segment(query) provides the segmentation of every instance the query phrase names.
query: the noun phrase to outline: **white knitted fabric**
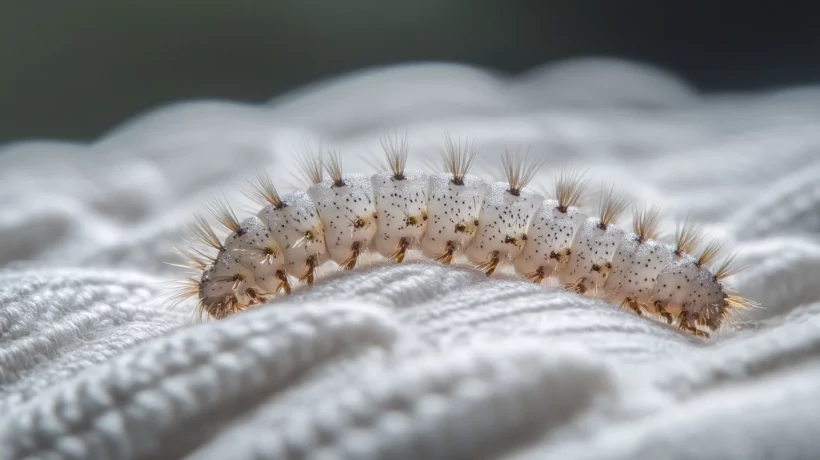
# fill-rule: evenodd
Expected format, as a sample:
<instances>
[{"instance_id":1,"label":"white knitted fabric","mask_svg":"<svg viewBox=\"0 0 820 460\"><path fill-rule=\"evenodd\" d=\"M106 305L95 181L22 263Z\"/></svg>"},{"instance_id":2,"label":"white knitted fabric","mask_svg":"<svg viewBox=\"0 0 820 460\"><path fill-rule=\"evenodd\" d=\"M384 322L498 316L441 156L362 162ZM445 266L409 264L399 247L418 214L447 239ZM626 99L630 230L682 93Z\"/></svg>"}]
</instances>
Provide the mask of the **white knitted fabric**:
<instances>
[{"instance_id":1,"label":"white knitted fabric","mask_svg":"<svg viewBox=\"0 0 820 460\"><path fill-rule=\"evenodd\" d=\"M218 102L191 102L163 108L139 118L88 145L40 141L6 146L0 153L0 421L0 458L143 459L149 458L416 459L820 459L820 131L820 87L741 95L703 96L664 72L622 62L578 61L546 67L512 79L454 65L417 65L369 72L325 84L258 106ZM751 268L734 280L739 291L764 305L737 318L735 330L720 332L706 343L602 302L532 285L502 273L489 279L470 268L412 262L398 266L380 263L347 274L331 273L315 287L224 320L192 324L192 302L170 311L164 306L159 283L179 275L170 251L209 193L224 192L232 201L257 168L268 169L278 185L295 184L293 155L305 141L321 138L344 153L347 170L366 173L386 128L408 128L413 166L435 157L445 132L477 138L481 175L497 175L501 148L521 145L549 159L536 182L546 188L559 165L570 162L588 167L590 182L623 185L635 199L663 205L670 226L690 213L731 242Z\"/></svg>"}]
</instances>

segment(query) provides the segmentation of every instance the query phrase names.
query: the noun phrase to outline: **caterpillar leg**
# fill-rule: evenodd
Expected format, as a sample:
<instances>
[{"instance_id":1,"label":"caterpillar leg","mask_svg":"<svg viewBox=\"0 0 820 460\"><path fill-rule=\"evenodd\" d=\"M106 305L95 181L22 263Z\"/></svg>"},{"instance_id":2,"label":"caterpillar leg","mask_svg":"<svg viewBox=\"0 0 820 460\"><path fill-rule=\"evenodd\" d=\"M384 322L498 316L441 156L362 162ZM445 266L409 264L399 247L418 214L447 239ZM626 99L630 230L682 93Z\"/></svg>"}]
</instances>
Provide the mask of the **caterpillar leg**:
<instances>
[{"instance_id":1,"label":"caterpillar leg","mask_svg":"<svg viewBox=\"0 0 820 460\"><path fill-rule=\"evenodd\" d=\"M565 284L564 287L568 289L581 295L584 295L588 290L587 285L587 278L581 278L574 283Z\"/></svg>"},{"instance_id":2,"label":"caterpillar leg","mask_svg":"<svg viewBox=\"0 0 820 460\"><path fill-rule=\"evenodd\" d=\"M276 292L284 291L286 294L290 295L292 291L292 288L287 275L284 270L278 270L276 273L276 277L280 280L280 284L277 288Z\"/></svg>"},{"instance_id":3,"label":"caterpillar leg","mask_svg":"<svg viewBox=\"0 0 820 460\"><path fill-rule=\"evenodd\" d=\"M361 248L361 241L356 241L351 244L349 255L348 258L343 261L340 265L344 270L352 270L356 266L360 259L363 252Z\"/></svg>"},{"instance_id":4,"label":"caterpillar leg","mask_svg":"<svg viewBox=\"0 0 820 460\"><path fill-rule=\"evenodd\" d=\"M643 308L640 303L638 303L635 299L631 298L625 298L621 303L621 308L625 307L625 306L632 310L636 315L643 316Z\"/></svg>"},{"instance_id":5,"label":"caterpillar leg","mask_svg":"<svg viewBox=\"0 0 820 460\"><path fill-rule=\"evenodd\" d=\"M305 282L311 286L314 284L316 275L318 268L318 261L316 256L311 256L306 259L306 270L299 278L299 282Z\"/></svg>"},{"instance_id":6,"label":"caterpillar leg","mask_svg":"<svg viewBox=\"0 0 820 460\"><path fill-rule=\"evenodd\" d=\"M434 258L438 262L447 265L451 264L457 248L456 244L452 241L448 241L445 246L445 251Z\"/></svg>"},{"instance_id":7,"label":"caterpillar leg","mask_svg":"<svg viewBox=\"0 0 820 460\"><path fill-rule=\"evenodd\" d=\"M535 271L525 274L524 277L530 281L536 284L541 284L549 275L543 266L539 266Z\"/></svg>"},{"instance_id":8,"label":"caterpillar leg","mask_svg":"<svg viewBox=\"0 0 820 460\"><path fill-rule=\"evenodd\" d=\"M669 325L673 324L674 318L671 313L666 310L666 303L662 301L654 301L653 305L657 314L664 318Z\"/></svg>"},{"instance_id":9,"label":"caterpillar leg","mask_svg":"<svg viewBox=\"0 0 820 460\"><path fill-rule=\"evenodd\" d=\"M389 259L397 263L402 263L410 246L410 240L406 237L401 237L398 242L396 250L389 256Z\"/></svg>"},{"instance_id":10,"label":"caterpillar leg","mask_svg":"<svg viewBox=\"0 0 820 460\"><path fill-rule=\"evenodd\" d=\"M679 330L684 330L698 337L705 338L709 338L710 334L709 333L697 328L693 323L694 319L692 315L687 311L685 310L680 313L678 317L679 325Z\"/></svg>"},{"instance_id":11,"label":"caterpillar leg","mask_svg":"<svg viewBox=\"0 0 820 460\"><path fill-rule=\"evenodd\" d=\"M487 260L477 265L477 268L485 272L488 277L492 275L498 266L500 262L500 258L499 251L493 251L490 256Z\"/></svg>"}]
</instances>

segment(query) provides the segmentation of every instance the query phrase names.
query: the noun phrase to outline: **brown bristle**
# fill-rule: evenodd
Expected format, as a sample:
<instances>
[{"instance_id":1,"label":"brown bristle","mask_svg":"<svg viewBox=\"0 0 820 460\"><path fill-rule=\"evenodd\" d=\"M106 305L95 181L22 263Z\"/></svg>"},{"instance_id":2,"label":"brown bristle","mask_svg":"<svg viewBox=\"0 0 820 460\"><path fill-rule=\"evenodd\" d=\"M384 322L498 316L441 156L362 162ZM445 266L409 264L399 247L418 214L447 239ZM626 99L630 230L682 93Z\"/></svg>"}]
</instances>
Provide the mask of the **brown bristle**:
<instances>
[{"instance_id":1,"label":"brown bristle","mask_svg":"<svg viewBox=\"0 0 820 460\"><path fill-rule=\"evenodd\" d=\"M217 256L212 255L207 253L203 250L198 247L197 243L189 241L182 239L185 245L185 249L204 261L207 264L212 264L216 262Z\"/></svg>"},{"instance_id":2,"label":"brown bristle","mask_svg":"<svg viewBox=\"0 0 820 460\"><path fill-rule=\"evenodd\" d=\"M445 133L445 150L443 156L444 171L453 175L452 182L456 185L464 185L464 179L471 168L477 153L474 147L474 142L465 140L463 144L460 142L454 142L448 133Z\"/></svg>"},{"instance_id":3,"label":"brown bristle","mask_svg":"<svg viewBox=\"0 0 820 460\"><path fill-rule=\"evenodd\" d=\"M581 206L583 199L583 194L586 183L583 177L585 173L573 168L562 168L558 175L555 185L555 196L559 206L559 210L565 212L570 206Z\"/></svg>"},{"instance_id":4,"label":"brown bristle","mask_svg":"<svg viewBox=\"0 0 820 460\"><path fill-rule=\"evenodd\" d=\"M737 295L728 295L724 300L729 309L734 310L744 310L750 308L760 308L760 305L756 302L747 298Z\"/></svg>"},{"instance_id":5,"label":"brown bristle","mask_svg":"<svg viewBox=\"0 0 820 460\"><path fill-rule=\"evenodd\" d=\"M493 251L490 257L484 262L478 264L476 268L485 272L486 276L491 276L497 268L500 262L500 258L499 251Z\"/></svg>"},{"instance_id":6,"label":"brown bristle","mask_svg":"<svg viewBox=\"0 0 820 460\"><path fill-rule=\"evenodd\" d=\"M223 199L216 197L211 197L205 207L208 212L224 227L228 230L234 233L240 232L241 226L239 221L231 206Z\"/></svg>"},{"instance_id":7,"label":"brown bristle","mask_svg":"<svg viewBox=\"0 0 820 460\"><path fill-rule=\"evenodd\" d=\"M397 133L395 136L389 134L381 140L381 145L385 154L388 168L393 172L393 178L397 180L405 180L404 172L409 154L409 142L406 130L404 134L400 139Z\"/></svg>"},{"instance_id":8,"label":"brown bristle","mask_svg":"<svg viewBox=\"0 0 820 460\"><path fill-rule=\"evenodd\" d=\"M341 155L338 150L333 150L329 152L329 159L324 165L324 166L335 186L340 187L345 185L342 175L342 166Z\"/></svg>"},{"instance_id":9,"label":"brown bristle","mask_svg":"<svg viewBox=\"0 0 820 460\"><path fill-rule=\"evenodd\" d=\"M262 205L269 204L279 209L285 206L281 199L279 194L272 182L271 177L262 172L258 172L255 179L249 182L250 189L245 191L245 195L251 199Z\"/></svg>"},{"instance_id":10,"label":"brown bristle","mask_svg":"<svg viewBox=\"0 0 820 460\"><path fill-rule=\"evenodd\" d=\"M351 245L351 249L348 258L343 261L340 267L345 270L352 270L357 265L362 254L361 244L358 240Z\"/></svg>"},{"instance_id":11,"label":"brown bristle","mask_svg":"<svg viewBox=\"0 0 820 460\"><path fill-rule=\"evenodd\" d=\"M204 303L202 306L202 311L206 312L211 317L218 320L243 311L246 307L240 304L234 295L230 295L225 297L222 301L205 305Z\"/></svg>"},{"instance_id":12,"label":"brown bristle","mask_svg":"<svg viewBox=\"0 0 820 460\"><path fill-rule=\"evenodd\" d=\"M511 153L506 149L502 157L502 165L504 174L509 185L509 193L514 196L519 196L522 189L526 187L532 180L537 172L543 164L545 160L535 161L528 161L528 154Z\"/></svg>"},{"instance_id":13,"label":"brown bristle","mask_svg":"<svg viewBox=\"0 0 820 460\"><path fill-rule=\"evenodd\" d=\"M299 282L306 282L309 286L314 284L318 268L317 256L314 255L307 258L306 263L306 270L303 275L299 276Z\"/></svg>"},{"instance_id":14,"label":"brown bristle","mask_svg":"<svg viewBox=\"0 0 820 460\"><path fill-rule=\"evenodd\" d=\"M270 265L273 263L274 259L280 255L280 250L278 245L273 246L267 245L269 246L264 245L260 242L255 242L252 247L252 251L257 254L259 258L258 262Z\"/></svg>"},{"instance_id":15,"label":"brown bristle","mask_svg":"<svg viewBox=\"0 0 820 460\"><path fill-rule=\"evenodd\" d=\"M628 206L629 202L628 196L624 192L615 193L614 185L604 194L604 189L601 190L601 198L599 208L599 214L600 226L605 229L619 219Z\"/></svg>"},{"instance_id":16,"label":"brown bristle","mask_svg":"<svg viewBox=\"0 0 820 460\"><path fill-rule=\"evenodd\" d=\"M697 260L697 265L702 266L711 264L723 251L724 247L724 243L722 241L715 239L708 243L703 249L700 255Z\"/></svg>"},{"instance_id":17,"label":"brown bristle","mask_svg":"<svg viewBox=\"0 0 820 460\"><path fill-rule=\"evenodd\" d=\"M638 237L640 241L651 240L657 239L660 227L660 208L656 206L649 207L645 206L639 210L636 209L633 214L633 231Z\"/></svg>"},{"instance_id":18,"label":"brown bristle","mask_svg":"<svg viewBox=\"0 0 820 460\"><path fill-rule=\"evenodd\" d=\"M169 291L167 297L169 308L173 308L191 297L198 297L201 291L201 285L200 281L194 278L180 278L164 283L169 287Z\"/></svg>"},{"instance_id":19,"label":"brown bristle","mask_svg":"<svg viewBox=\"0 0 820 460\"><path fill-rule=\"evenodd\" d=\"M403 262L410 245L409 239L405 237L401 237L393 254L389 255L389 259L397 263Z\"/></svg>"},{"instance_id":20,"label":"brown bristle","mask_svg":"<svg viewBox=\"0 0 820 460\"><path fill-rule=\"evenodd\" d=\"M283 291L289 296L292 292L292 287L289 280L288 276L284 270L277 270L276 275L280 282L277 288L276 293Z\"/></svg>"},{"instance_id":21,"label":"brown bristle","mask_svg":"<svg viewBox=\"0 0 820 460\"><path fill-rule=\"evenodd\" d=\"M324 160L321 152L321 148L314 154L306 145L302 153L296 156L295 159L298 167L309 186L320 183L324 179L323 175L324 171Z\"/></svg>"},{"instance_id":22,"label":"brown bristle","mask_svg":"<svg viewBox=\"0 0 820 460\"><path fill-rule=\"evenodd\" d=\"M715 273L716 280L723 280L727 278L737 274L747 269L748 267L740 265L736 262L736 257L738 253L735 252L724 260Z\"/></svg>"},{"instance_id":23,"label":"brown bristle","mask_svg":"<svg viewBox=\"0 0 820 460\"><path fill-rule=\"evenodd\" d=\"M541 284L546 278L544 267L540 267L533 272L525 274L524 277L530 281L536 284Z\"/></svg>"},{"instance_id":24,"label":"brown bristle","mask_svg":"<svg viewBox=\"0 0 820 460\"><path fill-rule=\"evenodd\" d=\"M172 251L186 261L182 264L169 263L169 265L185 268L189 268L200 272L205 270L209 264L214 262L215 259L204 254L195 248L191 247L173 247Z\"/></svg>"},{"instance_id":25,"label":"brown bristle","mask_svg":"<svg viewBox=\"0 0 820 460\"><path fill-rule=\"evenodd\" d=\"M435 260L440 263L447 265L451 264L455 254L457 247L455 241L448 241L446 244L445 251L441 254L435 257Z\"/></svg>"},{"instance_id":26,"label":"brown bristle","mask_svg":"<svg viewBox=\"0 0 820 460\"><path fill-rule=\"evenodd\" d=\"M189 230L196 240L200 243L218 250L224 249L222 243L209 223L200 215L196 215L193 222L189 222L188 226Z\"/></svg>"},{"instance_id":27,"label":"brown bristle","mask_svg":"<svg viewBox=\"0 0 820 460\"><path fill-rule=\"evenodd\" d=\"M702 225L695 223L687 216L683 223L676 228L675 243L675 254L679 255L686 254L691 254L699 244L703 236L703 232Z\"/></svg>"}]
</instances>

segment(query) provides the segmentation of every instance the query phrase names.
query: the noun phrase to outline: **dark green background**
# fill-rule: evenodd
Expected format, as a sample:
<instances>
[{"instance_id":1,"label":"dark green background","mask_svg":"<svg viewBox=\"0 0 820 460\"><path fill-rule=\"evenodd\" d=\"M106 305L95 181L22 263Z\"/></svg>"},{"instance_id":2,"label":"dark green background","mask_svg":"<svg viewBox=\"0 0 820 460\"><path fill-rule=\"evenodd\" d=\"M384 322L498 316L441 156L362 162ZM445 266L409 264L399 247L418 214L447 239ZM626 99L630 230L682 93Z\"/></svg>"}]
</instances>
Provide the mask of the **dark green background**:
<instances>
[{"instance_id":1,"label":"dark green background","mask_svg":"<svg viewBox=\"0 0 820 460\"><path fill-rule=\"evenodd\" d=\"M192 0L96 1L0 0L0 142L33 137L92 139L131 115L166 102L191 98L223 98L258 102L307 82L354 69L388 63L423 60L458 61L515 73L560 58L595 55L640 59L678 72L704 90L749 89L820 81L820 37L816 2L666 1L617 1L559 0L500 2L457 0L381 1L377 0L331 1Z\"/></svg>"}]
</instances>

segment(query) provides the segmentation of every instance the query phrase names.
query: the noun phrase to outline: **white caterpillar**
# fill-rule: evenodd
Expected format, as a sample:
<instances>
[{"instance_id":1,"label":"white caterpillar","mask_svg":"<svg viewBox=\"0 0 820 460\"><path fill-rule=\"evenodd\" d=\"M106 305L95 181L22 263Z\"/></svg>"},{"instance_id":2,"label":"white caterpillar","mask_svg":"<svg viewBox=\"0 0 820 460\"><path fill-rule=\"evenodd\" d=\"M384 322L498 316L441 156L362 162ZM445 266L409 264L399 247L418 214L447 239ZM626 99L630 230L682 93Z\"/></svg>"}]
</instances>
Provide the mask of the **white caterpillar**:
<instances>
[{"instance_id":1,"label":"white caterpillar","mask_svg":"<svg viewBox=\"0 0 820 460\"><path fill-rule=\"evenodd\" d=\"M240 222L228 204L216 199L208 209L231 234L223 241L201 216L189 228L197 241L178 251L200 275L182 281L172 299L177 302L195 295L201 312L218 319L260 303L280 293L290 293L293 280L311 285L316 279L319 268L330 260L343 269L354 269L364 253L375 252L400 264L411 250L447 265L462 256L490 276L500 266L511 266L524 278L539 284L552 281L583 295L595 295L640 314L649 313L700 337L720 328L731 313L754 303L733 293L724 284L724 280L739 270L731 255L715 271L707 268L719 255L722 245L710 242L697 256L692 255L701 237L700 228L687 221L679 228L672 246L656 241L660 221L658 208L635 210L631 233L613 225L628 205L623 195L602 189L598 212L590 217L581 208L584 184L580 174L564 171L557 178L554 199L547 199L527 187L541 164L506 152L502 159L506 181L490 183L468 173L476 155L471 144L454 143L446 137L444 172L430 175L405 169L409 148L406 138L382 142L390 170L370 175L343 173L340 154L333 152L327 161L315 156L299 163L312 184L306 192L298 191L280 196L268 177L260 174L249 195L265 205L259 213ZM203 246L217 251L211 256ZM323 179L323 168L331 178Z\"/></svg>"}]
</instances>

